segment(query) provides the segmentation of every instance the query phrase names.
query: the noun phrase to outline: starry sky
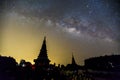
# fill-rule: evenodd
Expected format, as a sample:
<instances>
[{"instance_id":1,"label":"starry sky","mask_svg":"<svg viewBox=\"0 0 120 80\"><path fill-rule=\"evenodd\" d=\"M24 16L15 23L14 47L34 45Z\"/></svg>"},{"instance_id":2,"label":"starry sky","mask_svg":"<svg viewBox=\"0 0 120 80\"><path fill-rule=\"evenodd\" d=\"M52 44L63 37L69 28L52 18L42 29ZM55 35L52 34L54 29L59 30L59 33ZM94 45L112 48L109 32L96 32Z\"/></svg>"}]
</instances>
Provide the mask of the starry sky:
<instances>
[{"instance_id":1,"label":"starry sky","mask_svg":"<svg viewBox=\"0 0 120 80\"><path fill-rule=\"evenodd\" d=\"M0 0L0 54L6 56L11 56L15 58L18 62L22 59L24 59L33 63L33 59L37 58L38 55L41 47L44 36L48 37L47 38L47 44L48 56L51 61L51 63L62 64L66 64L71 63L72 52L74 56L77 64L84 64L84 59L91 57L99 56L116 54L120 54L120 1L118 0Z\"/></svg>"}]
</instances>

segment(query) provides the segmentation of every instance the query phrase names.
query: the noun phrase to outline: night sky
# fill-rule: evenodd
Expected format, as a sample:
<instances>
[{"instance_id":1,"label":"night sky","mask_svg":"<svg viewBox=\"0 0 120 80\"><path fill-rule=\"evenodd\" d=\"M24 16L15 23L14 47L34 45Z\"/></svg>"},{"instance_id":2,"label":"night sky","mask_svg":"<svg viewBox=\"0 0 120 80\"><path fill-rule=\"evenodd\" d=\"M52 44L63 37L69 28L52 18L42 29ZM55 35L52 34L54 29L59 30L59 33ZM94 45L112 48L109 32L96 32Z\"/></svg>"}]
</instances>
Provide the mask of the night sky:
<instances>
[{"instance_id":1,"label":"night sky","mask_svg":"<svg viewBox=\"0 0 120 80\"><path fill-rule=\"evenodd\" d=\"M116 54L120 54L120 4L120 0L0 0L0 32L1 36L0 41L1 41L0 48L0 54L4 56L11 56L15 58L18 62L22 59L24 59L33 63L33 59L37 58L39 51L41 47L44 36L48 37L47 38L47 44L48 56L52 63L62 64L66 64L71 63L72 52L75 58L77 64L84 64L84 59L91 57L99 56Z\"/></svg>"}]
</instances>

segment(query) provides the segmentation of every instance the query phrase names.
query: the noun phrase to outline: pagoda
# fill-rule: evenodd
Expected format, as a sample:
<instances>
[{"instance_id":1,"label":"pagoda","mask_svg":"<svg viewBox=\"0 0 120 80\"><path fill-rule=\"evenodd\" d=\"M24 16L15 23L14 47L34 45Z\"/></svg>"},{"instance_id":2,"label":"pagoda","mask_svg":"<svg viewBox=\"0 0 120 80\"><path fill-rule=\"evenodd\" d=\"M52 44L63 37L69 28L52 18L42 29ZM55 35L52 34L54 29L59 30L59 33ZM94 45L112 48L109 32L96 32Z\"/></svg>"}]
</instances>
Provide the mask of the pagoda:
<instances>
[{"instance_id":1,"label":"pagoda","mask_svg":"<svg viewBox=\"0 0 120 80\"><path fill-rule=\"evenodd\" d=\"M72 65L77 65L74 58L73 53L72 56Z\"/></svg>"},{"instance_id":2,"label":"pagoda","mask_svg":"<svg viewBox=\"0 0 120 80\"><path fill-rule=\"evenodd\" d=\"M72 55L72 59L71 64L67 64L66 68L69 70L73 71L77 71L79 67L79 64L78 66L74 58L73 53Z\"/></svg>"},{"instance_id":3,"label":"pagoda","mask_svg":"<svg viewBox=\"0 0 120 80\"><path fill-rule=\"evenodd\" d=\"M46 41L46 37L45 36L42 44L42 46L39 53L38 58L34 60L36 68L38 66L49 66L50 59L49 61L47 53Z\"/></svg>"}]
</instances>

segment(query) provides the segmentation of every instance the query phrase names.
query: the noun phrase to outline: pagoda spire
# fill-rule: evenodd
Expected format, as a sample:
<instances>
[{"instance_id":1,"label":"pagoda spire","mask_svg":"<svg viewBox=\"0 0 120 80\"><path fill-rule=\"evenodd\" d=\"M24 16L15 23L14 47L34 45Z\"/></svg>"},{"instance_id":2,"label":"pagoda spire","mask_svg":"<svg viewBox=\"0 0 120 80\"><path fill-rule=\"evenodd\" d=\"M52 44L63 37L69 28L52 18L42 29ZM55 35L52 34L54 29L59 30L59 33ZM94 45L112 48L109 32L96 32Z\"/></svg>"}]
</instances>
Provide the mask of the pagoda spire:
<instances>
[{"instance_id":1,"label":"pagoda spire","mask_svg":"<svg viewBox=\"0 0 120 80\"><path fill-rule=\"evenodd\" d=\"M45 35L42 45L38 58L45 57L43 58L48 58L47 53L46 41L46 37Z\"/></svg>"},{"instance_id":2,"label":"pagoda spire","mask_svg":"<svg viewBox=\"0 0 120 80\"><path fill-rule=\"evenodd\" d=\"M72 64L75 65L76 65L76 63L72 52Z\"/></svg>"},{"instance_id":3,"label":"pagoda spire","mask_svg":"<svg viewBox=\"0 0 120 80\"><path fill-rule=\"evenodd\" d=\"M49 65L50 60L48 58L47 51L46 40L46 36L45 36L39 53L37 60L36 58L35 61L34 61L36 65Z\"/></svg>"}]
</instances>

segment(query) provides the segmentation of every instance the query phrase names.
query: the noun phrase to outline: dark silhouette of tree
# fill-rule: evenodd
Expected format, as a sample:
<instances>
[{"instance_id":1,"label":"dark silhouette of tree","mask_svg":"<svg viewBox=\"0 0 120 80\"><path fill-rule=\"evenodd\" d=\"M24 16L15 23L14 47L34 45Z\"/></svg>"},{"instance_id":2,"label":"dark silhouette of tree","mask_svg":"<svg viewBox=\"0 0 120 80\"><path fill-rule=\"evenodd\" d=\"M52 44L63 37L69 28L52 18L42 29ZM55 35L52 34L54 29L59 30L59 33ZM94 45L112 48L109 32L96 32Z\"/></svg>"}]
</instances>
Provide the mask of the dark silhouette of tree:
<instances>
[{"instance_id":1,"label":"dark silhouette of tree","mask_svg":"<svg viewBox=\"0 0 120 80\"><path fill-rule=\"evenodd\" d=\"M24 61L26 60L21 60L19 65L18 68L18 79L21 80L29 80L33 79L33 73L32 64L29 62Z\"/></svg>"},{"instance_id":2,"label":"dark silhouette of tree","mask_svg":"<svg viewBox=\"0 0 120 80\"><path fill-rule=\"evenodd\" d=\"M14 58L10 57L2 56L0 56L0 80L14 80L18 77L16 77L17 73L16 75L17 70L17 66L16 68L17 63Z\"/></svg>"},{"instance_id":3,"label":"dark silhouette of tree","mask_svg":"<svg viewBox=\"0 0 120 80\"><path fill-rule=\"evenodd\" d=\"M120 55L111 55L109 56L105 55L107 56L93 57L85 60L85 67L92 69L99 70L111 70L115 69L119 70L116 68L120 68Z\"/></svg>"}]
</instances>

